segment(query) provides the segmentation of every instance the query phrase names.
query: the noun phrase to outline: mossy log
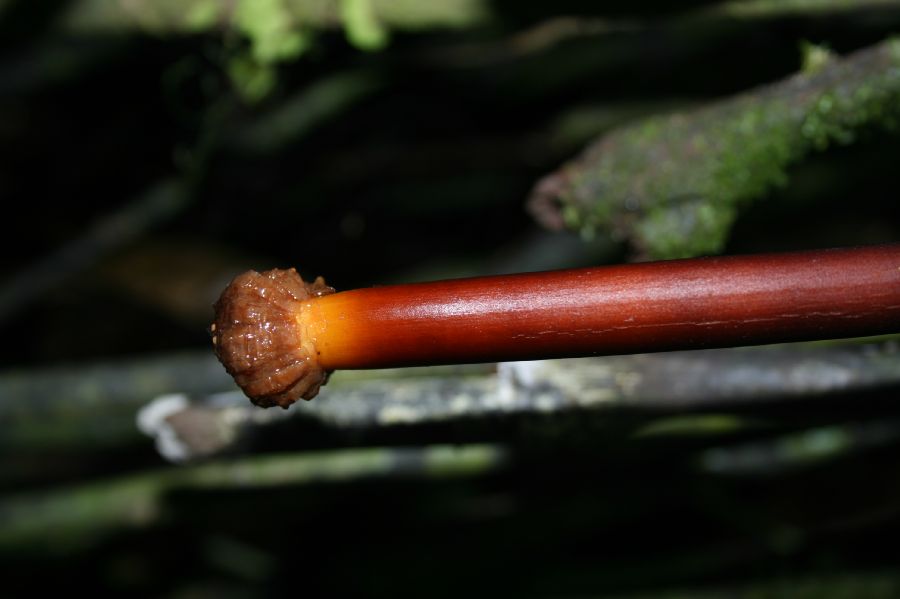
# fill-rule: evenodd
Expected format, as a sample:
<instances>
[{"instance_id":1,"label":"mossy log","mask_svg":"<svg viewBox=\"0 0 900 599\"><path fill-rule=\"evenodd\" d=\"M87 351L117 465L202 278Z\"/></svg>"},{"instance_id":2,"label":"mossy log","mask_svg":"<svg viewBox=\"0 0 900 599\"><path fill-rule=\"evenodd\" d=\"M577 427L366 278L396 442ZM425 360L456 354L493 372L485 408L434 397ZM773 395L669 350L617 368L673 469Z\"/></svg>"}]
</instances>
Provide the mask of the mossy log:
<instances>
[{"instance_id":1,"label":"mossy log","mask_svg":"<svg viewBox=\"0 0 900 599\"><path fill-rule=\"evenodd\" d=\"M192 393L212 393L233 388L233 383L209 351L143 358L131 361L85 364L62 367L25 370L10 370L0 373L0 447L17 449L63 447L110 447L140 438L134 423L134 416L139 407L153 398L175 390Z\"/></svg>"},{"instance_id":2,"label":"mossy log","mask_svg":"<svg viewBox=\"0 0 900 599\"><path fill-rule=\"evenodd\" d=\"M579 414L577 427L586 430L604 420L648 434L731 434L757 419L742 417L766 406L785 405L802 400L853 397L868 391L890 389L900 384L900 368L895 341L876 343L809 344L527 362L516 362L488 365L399 369L337 373L314 401L297 403L288 411L255 409L239 391L208 396L184 394L163 396L144 407L138 420L144 432L156 438L157 448L169 460L184 461L252 447L256 441L283 433L287 446L298 444L296 429L315 422L334 433L366 434L398 427L424 427L506 417L561 418ZM547 430L559 428L547 422Z\"/></svg>"},{"instance_id":3,"label":"mossy log","mask_svg":"<svg viewBox=\"0 0 900 599\"><path fill-rule=\"evenodd\" d=\"M477 475L500 467L507 458L502 448L490 445L443 446L422 447L379 447L298 454L258 456L238 460L210 463L183 469L163 469L109 480L46 491L31 492L3 498L0 502L0 552L14 548L18 552L62 553L91 544L107 533L120 529L152 526L165 516L165 496L172 491L195 489L254 489L390 477L436 478Z\"/></svg>"},{"instance_id":4,"label":"mossy log","mask_svg":"<svg viewBox=\"0 0 900 599\"><path fill-rule=\"evenodd\" d=\"M818 48L810 48L805 69L788 79L690 111L647 118L603 135L574 160L538 182L529 203L538 220L552 228L568 227L588 236L602 234L629 241L641 257L670 258L717 253L723 249L731 227L742 208L788 180L787 168L811 153L854 142L860 133L872 129L895 129L900 117L900 40L891 39L839 59Z\"/></svg>"}]
</instances>

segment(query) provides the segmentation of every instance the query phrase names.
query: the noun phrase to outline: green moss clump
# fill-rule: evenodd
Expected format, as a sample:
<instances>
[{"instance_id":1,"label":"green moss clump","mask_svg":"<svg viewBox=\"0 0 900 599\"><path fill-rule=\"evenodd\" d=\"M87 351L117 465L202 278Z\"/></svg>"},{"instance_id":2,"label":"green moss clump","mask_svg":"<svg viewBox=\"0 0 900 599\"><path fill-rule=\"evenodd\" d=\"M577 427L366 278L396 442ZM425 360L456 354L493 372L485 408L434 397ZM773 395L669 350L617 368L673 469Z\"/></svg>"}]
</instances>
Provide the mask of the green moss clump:
<instances>
[{"instance_id":1,"label":"green moss clump","mask_svg":"<svg viewBox=\"0 0 900 599\"><path fill-rule=\"evenodd\" d=\"M589 236L601 231L629 240L641 254L655 258L673 258L721 252L738 211L750 201L787 182L787 168L810 153L827 149L831 144L851 144L864 128L894 128L900 115L900 40L890 40L841 59L807 49L807 54L817 56L803 72L777 83L691 112L655 117L612 131L588 148L585 153L553 176L560 182L551 191L566 225ZM536 194L535 200L547 202L546 186Z\"/></svg>"},{"instance_id":2,"label":"green moss clump","mask_svg":"<svg viewBox=\"0 0 900 599\"><path fill-rule=\"evenodd\" d=\"M386 46L389 40L389 32L376 17L370 0L341 0L341 12L347 37L350 42L356 47L363 50L379 50Z\"/></svg>"},{"instance_id":3,"label":"green moss clump","mask_svg":"<svg viewBox=\"0 0 900 599\"><path fill-rule=\"evenodd\" d=\"M250 40L253 59L260 64L269 64L284 60L288 60L298 57L308 46L309 40L299 23L295 23L290 13L280 0L242 0L236 4L233 18L235 27Z\"/></svg>"},{"instance_id":4,"label":"green moss clump","mask_svg":"<svg viewBox=\"0 0 900 599\"><path fill-rule=\"evenodd\" d=\"M391 30L414 31L473 27L492 20L491 4L486 0L436 0L425 2L414 0L237 0L228 3L217 0L158 0L134 2L122 2L107 0L78 0L66 12L60 27L75 33L134 29L158 35L191 34L220 31L228 49L234 50L233 33L246 42L247 48L239 47L226 62L226 72L241 98L250 105L264 100L278 84L278 66L296 60L312 47L317 33L322 30L343 28L350 43L361 51L379 51L389 43Z\"/></svg>"}]
</instances>

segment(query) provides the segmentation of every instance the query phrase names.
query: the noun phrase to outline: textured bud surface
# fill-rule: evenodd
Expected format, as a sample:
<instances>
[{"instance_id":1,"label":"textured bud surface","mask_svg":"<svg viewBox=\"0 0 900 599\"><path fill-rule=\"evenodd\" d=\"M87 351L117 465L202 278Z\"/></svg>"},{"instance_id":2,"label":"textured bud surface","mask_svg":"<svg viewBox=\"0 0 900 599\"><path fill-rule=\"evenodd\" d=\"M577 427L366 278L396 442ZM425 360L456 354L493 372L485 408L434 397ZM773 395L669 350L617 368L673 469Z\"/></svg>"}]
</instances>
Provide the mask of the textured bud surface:
<instances>
[{"instance_id":1,"label":"textured bud surface","mask_svg":"<svg viewBox=\"0 0 900 599\"><path fill-rule=\"evenodd\" d=\"M263 272L249 271L238 276L231 282L215 305L215 320L211 327L212 339L217 356L241 388L256 405L263 407L281 406L285 408L300 398L312 399L330 374L319 366L310 340L304 340L304 331L297 317L311 298L333 293L334 289L326 285L320 276L311 284L304 282L293 267L286 270L276 269Z\"/></svg>"}]
</instances>

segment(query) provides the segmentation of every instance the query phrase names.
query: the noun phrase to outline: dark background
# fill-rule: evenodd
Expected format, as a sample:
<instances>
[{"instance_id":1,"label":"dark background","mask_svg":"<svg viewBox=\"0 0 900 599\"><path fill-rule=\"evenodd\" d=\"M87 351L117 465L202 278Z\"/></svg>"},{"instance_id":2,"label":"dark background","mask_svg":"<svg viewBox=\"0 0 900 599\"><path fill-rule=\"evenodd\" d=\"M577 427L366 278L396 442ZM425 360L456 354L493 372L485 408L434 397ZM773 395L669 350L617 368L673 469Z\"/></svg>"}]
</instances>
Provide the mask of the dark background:
<instances>
[{"instance_id":1,"label":"dark background","mask_svg":"<svg viewBox=\"0 0 900 599\"><path fill-rule=\"evenodd\" d=\"M470 28L393 31L386 48L370 52L352 45L339 28L320 28L304 55L274 64L275 86L265 97L251 102L228 72L229 61L247 52L247 40L224 27L189 34L114 27L104 31L72 31L63 17L78 1L0 3L0 206L4 207L0 257L1 390L0 514L9 529L36 530L31 536L8 535L0 546L1 595L65 588L84 593L115 591L177 596L249 596L258 594L628 596L755 592L768 596L892 596L900 584L894 545L900 527L899 439L894 436L820 462L748 476L717 477L696 467L698 452L744 436L635 439L631 433L644 416L627 412L598 420L581 414L527 415L349 435L319 430L252 451L261 453L383 446L425 447L433 443L496 443L514 456L503 468L457 480L408 477L246 488L175 488L163 497L164 511L144 525L61 534L49 511L18 512L16 506L142 473L175 469L156 454L151 439L90 428L111 413L134 413L136 406L66 406L72 383L90 384L90 368L207 349L211 304L231 277L247 268L296 267L306 278L321 274L338 289L435 278L580 266L629 260L631 248L604 235L586 242L573 233L543 231L524 209L531 187L605 130L648 113L709 102L789 75L799 69L801 41L823 43L841 54L881 41L900 26L900 4L776 12L751 19L723 15L692 24L691 15L720 3L611 2L485 3L491 18ZM769 194L740 216L727 245L728 254L900 240L896 184L900 137L873 130L850 146L832 149L792 166L790 184ZM767 438L820 426L846 432L845 426L896 419L895 382L882 388L738 412L778 422ZM517 51L516 37L561 16L607 25ZM72 431L42 434L45 405L71 408ZM61 381L37 397L8 381ZM55 509L81 509L63 499Z\"/></svg>"}]
</instances>

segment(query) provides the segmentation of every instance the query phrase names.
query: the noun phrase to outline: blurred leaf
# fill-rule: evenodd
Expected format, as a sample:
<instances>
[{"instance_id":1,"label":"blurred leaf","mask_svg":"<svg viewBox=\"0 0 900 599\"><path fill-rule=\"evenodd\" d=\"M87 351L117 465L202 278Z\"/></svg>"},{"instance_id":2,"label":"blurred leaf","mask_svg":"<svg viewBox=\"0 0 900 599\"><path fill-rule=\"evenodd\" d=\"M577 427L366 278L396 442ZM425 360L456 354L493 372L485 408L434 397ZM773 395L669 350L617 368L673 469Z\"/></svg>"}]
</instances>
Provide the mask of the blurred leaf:
<instances>
[{"instance_id":1,"label":"blurred leaf","mask_svg":"<svg viewBox=\"0 0 900 599\"><path fill-rule=\"evenodd\" d=\"M389 32L377 19L372 6L372 0L341 0L341 12L347 37L352 44L362 50L372 51L384 48L389 42Z\"/></svg>"},{"instance_id":2,"label":"blurred leaf","mask_svg":"<svg viewBox=\"0 0 900 599\"><path fill-rule=\"evenodd\" d=\"M238 0L233 16L235 27L249 38L251 45L251 53L254 60L262 65L266 65L280 61L296 59L309 45L309 38L300 28L300 24L294 21L282 0Z\"/></svg>"}]
</instances>

